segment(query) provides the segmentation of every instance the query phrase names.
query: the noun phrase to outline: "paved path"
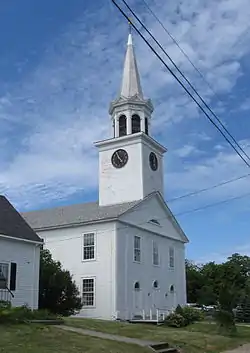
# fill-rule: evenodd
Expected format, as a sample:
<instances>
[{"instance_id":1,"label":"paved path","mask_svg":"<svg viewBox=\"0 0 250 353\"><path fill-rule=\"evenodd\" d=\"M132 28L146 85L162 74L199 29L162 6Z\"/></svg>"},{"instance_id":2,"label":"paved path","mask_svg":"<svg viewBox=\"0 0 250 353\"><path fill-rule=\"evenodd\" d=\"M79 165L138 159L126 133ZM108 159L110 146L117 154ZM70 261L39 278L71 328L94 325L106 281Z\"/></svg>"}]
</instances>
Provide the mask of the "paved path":
<instances>
[{"instance_id":1,"label":"paved path","mask_svg":"<svg viewBox=\"0 0 250 353\"><path fill-rule=\"evenodd\" d=\"M75 332L81 334L99 338L104 339L115 341L123 342L125 343L138 345L144 347L151 346L149 345L161 343L163 342L158 342L146 341L134 338L132 338L116 335L109 334L95 331L72 327L64 325L58 325L54 327L56 327L63 330Z\"/></svg>"},{"instance_id":2,"label":"paved path","mask_svg":"<svg viewBox=\"0 0 250 353\"><path fill-rule=\"evenodd\" d=\"M246 345L241 346L233 350L227 351L222 353L249 353L250 351L250 344L246 344Z\"/></svg>"}]
</instances>

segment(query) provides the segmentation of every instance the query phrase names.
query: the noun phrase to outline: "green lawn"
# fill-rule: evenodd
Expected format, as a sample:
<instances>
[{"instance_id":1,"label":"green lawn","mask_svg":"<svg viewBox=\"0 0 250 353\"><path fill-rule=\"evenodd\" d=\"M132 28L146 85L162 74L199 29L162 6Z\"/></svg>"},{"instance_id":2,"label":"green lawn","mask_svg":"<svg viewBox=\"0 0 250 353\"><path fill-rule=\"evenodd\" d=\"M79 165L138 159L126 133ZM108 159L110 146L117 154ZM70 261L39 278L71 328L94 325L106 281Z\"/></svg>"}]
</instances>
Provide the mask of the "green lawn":
<instances>
[{"instance_id":1,"label":"green lawn","mask_svg":"<svg viewBox=\"0 0 250 353\"><path fill-rule=\"evenodd\" d=\"M144 349L140 347L111 341L93 338L74 333L68 332L49 326L37 326L35 323L30 325L20 325L6 326L0 325L0 353L95 353L99 352L108 353L146 353L151 352L147 349Z\"/></svg>"},{"instance_id":2,"label":"green lawn","mask_svg":"<svg viewBox=\"0 0 250 353\"><path fill-rule=\"evenodd\" d=\"M218 335L216 331L216 325L203 323L192 325L184 329L175 329L159 326L136 324L120 323L89 319L77 319L66 319L65 324L72 326L114 334L154 341L165 341L173 346L177 346L183 349L184 353L215 353L222 352L228 349L234 348L244 343L250 342L250 328L244 327L238 327L238 335L235 337L229 337Z\"/></svg>"}]
</instances>

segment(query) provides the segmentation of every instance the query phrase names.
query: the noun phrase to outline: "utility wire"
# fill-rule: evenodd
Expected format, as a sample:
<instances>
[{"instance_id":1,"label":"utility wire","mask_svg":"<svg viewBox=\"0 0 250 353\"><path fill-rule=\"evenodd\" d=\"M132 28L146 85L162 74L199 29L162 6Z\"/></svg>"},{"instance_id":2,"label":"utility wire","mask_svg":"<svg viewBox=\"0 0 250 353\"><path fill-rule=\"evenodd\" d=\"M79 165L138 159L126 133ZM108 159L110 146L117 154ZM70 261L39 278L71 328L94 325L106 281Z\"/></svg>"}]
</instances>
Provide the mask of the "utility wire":
<instances>
[{"instance_id":1,"label":"utility wire","mask_svg":"<svg viewBox=\"0 0 250 353\"><path fill-rule=\"evenodd\" d=\"M192 196L211 190L212 190L221 186L227 185L228 184L242 179L250 176L250 172L249 174L244 175L227 181L216 184L210 187L205 188L192 192L170 199L166 201L170 203L172 202Z\"/></svg>"},{"instance_id":2,"label":"utility wire","mask_svg":"<svg viewBox=\"0 0 250 353\"><path fill-rule=\"evenodd\" d=\"M187 53L184 51L177 41L162 22L145 0L141 0L144 4L145 6L155 19L161 26L168 35L176 45L189 62L203 80L208 86L215 96L217 96L217 95L210 83L207 81L205 77L202 73L197 67L191 60Z\"/></svg>"},{"instance_id":3,"label":"utility wire","mask_svg":"<svg viewBox=\"0 0 250 353\"><path fill-rule=\"evenodd\" d=\"M230 145L247 166L250 167L250 165L238 151L228 138L224 133L216 124L211 118L201 105L197 100L189 91L186 87L176 75L173 71L165 62L152 46L131 21L131 20L116 2L115 0L111 0L121 13L127 20L129 22L131 22L131 25L139 35L153 52L172 75L182 87L190 97L190 98L194 100L194 101L209 120L216 128Z\"/></svg>"},{"instance_id":4,"label":"utility wire","mask_svg":"<svg viewBox=\"0 0 250 353\"><path fill-rule=\"evenodd\" d=\"M159 221L166 220L166 218L169 218L182 216L188 214L194 213L198 211L203 210L217 206L221 205L222 204L229 203L238 199L241 199L250 196L250 192L245 194L238 196L226 199L223 200L218 202L209 204L190 210L189 210L175 214L172 214L171 210L170 212L170 216L168 217L155 218L155 220ZM74 236L67 238L66 238L59 240L45 241L45 244L51 243L55 243L70 240L77 239L82 237L82 235L78 236ZM146 221L136 224L131 224L119 227L118 226L118 230L126 229L132 226L141 226L149 223L147 222L149 221ZM98 234L107 232L107 228L102 230L100 228L97 232ZM115 229L108 229L109 233L114 232L115 232ZM130 210L131 213L136 212L136 210Z\"/></svg>"},{"instance_id":5,"label":"utility wire","mask_svg":"<svg viewBox=\"0 0 250 353\"><path fill-rule=\"evenodd\" d=\"M122 0L122 1L128 9L133 15L143 28L160 48L168 58L172 64L182 77L195 93L199 98L205 106L218 122L230 137L239 149L245 156L250 162L250 158L248 155L243 149L232 135L224 125L219 118L212 110L202 97L198 92L191 82L190 82L178 67L167 52L166 51L159 42L147 28L127 3L125 0ZM247 165L250 167L250 164Z\"/></svg>"},{"instance_id":6,"label":"utility wire","mask_svg":"<svg viewBox=\"0 0 250 353\"><path fill-rule=\"evenodd\" d=\"M202 210L213 207L223 204L228 203L232 201L234 201L238 199L241 199L245 197L250 196L250 193L248 193L238 196L227 199L214 203L210 204L200 207L187 211L182 212L175 214L176 218L177 216L181 216L187 214L193 213L197 211Z\"/></svg>"},{"instance_id":7,"label":"utility wire","mask_svg":"<svg viewBox=\"0 0 250 353\"><path fill-rule=\"evenodd\" d=\"M174 197L170 199L167 199L166 202L170 203L181 200L182 199L196 195L204 192L212 190L225 185L241 180L245 178L250 177L250 173L234 178L218 183L211 186L193 191L179 196ZM109 175L105 176L109 179L111 178L111 175Z\"/></svg>"}]
</instances>

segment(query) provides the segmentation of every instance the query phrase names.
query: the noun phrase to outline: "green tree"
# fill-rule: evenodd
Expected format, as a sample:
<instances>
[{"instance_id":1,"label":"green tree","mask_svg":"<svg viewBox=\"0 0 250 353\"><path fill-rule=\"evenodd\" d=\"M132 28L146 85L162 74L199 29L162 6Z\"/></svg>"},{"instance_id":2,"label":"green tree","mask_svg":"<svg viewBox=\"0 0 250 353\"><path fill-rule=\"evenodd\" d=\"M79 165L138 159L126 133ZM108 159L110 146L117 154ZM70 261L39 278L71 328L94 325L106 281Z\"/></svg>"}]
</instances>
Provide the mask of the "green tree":
<instances>
[{"instance_id":1,"label":"green tree","mask_svg":"<svg viewBox=\"0 0 250 353\"><path fill-rule=\"evenodd\" d=\"M39 297L39 309L47 309L51 312L55 314L59 314L64 316L68 316L73 314L82 308L81 299L76 285L69 271L63 269L61 263L52 259L52 256L49 250L41 250L40 267Z\"/></svg>"},{"instance_id":2,"label":"green tree","mask_svg":"<svg viewBox=\"0 0 250 353\"><path fill-rule=\"evenodd\" d=\"M197 303L199 300L199 292L204 284L204 280L199 267L191 261L187 260L185 262L186 270L186 274L187 294L187 302L190 303Z\"/></svg>"}]
</instances>

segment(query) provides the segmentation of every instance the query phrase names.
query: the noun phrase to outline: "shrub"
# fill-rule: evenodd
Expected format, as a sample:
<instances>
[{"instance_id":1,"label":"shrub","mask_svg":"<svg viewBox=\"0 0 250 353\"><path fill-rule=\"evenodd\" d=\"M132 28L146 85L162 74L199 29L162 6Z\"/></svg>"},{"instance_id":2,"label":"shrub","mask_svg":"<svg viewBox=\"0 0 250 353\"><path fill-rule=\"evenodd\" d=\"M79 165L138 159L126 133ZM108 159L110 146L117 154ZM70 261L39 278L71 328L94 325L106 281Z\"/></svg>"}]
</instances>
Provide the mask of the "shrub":
<instances>
[{"instance_id":1,"label":"shrub","mask_svg":"<svg viewBox=\"0 0 250 353\"><path fill-rule=\"evenodd\" d=\"M9 309L11 306L11 302L2 300L0 300L0 310L3 309Z\"/></svg>"},{"instance_id":2,"label":"shrub","mask_svg":"<svg viewBox=\"0 0 250 353\"><path fill-rule=\"evenodd\" d=\"M192 324L198 321L203 321L205 317L204 313L202 310L198 310L198 309L186 306L180 309L182 309L182 315L186 321L186 323L187 325Z\"/></svg>"},{"instance_id":3,"label":"shrub","mask_svg":"<svg viewBox=\"0 0 250 353\"><path fill-rule=\"evenodd\" d=\"M239 322L250 323L250 296L246 295L240 300L240 302L238 306L235 311L236 318L237 322Z\"/></svg>"},{"instance_id":4,"label":"shrub","mask_svg":"<svg viewBox=\"0 0 250 353\"><path fill-rule=\"evenodd\" d=\"M10 304L4 305L2 304L0 307L0 324L24 323L31 320L39 320L58 319L55 315L51 314L48 310L36 310L32 311L31 309L26 306L16 307L12 308Z\"/></svg>"},{"instance_id":5,"label":"shrub","mask_svg":"<svg viewBox=\"0 0 250 353\"><path fill-rule=\"evenodd\" d=\"M235 320L233 312L227 311L229 310L225 310L219 309L221 310L216 311L214 316L218 326L219 333L224 334L232 334L236 332L237 331L236 329Z\"/></svg>"},{"instance_id":6,"label":"shrub","mask_svg":"<svg viewBox=\"0 0 250 353\"><path fill-rule=\"evenodd\" d=\"M178 314L182 315L183 317L183 308L178 304L175 310L175 313Z\"/></svg>"},{"instance_id":7,"label":"shrub","mask_svg":"<svg viewBox=\"0 0 250 353\"><path fill-rule=\"evenodd\" d=\"M172 327L174 327L178 328L186 326L186 321L184 317L180 314L174 312L168 315L165 320L165 325Z\"/></svg>"}]
</instances>

